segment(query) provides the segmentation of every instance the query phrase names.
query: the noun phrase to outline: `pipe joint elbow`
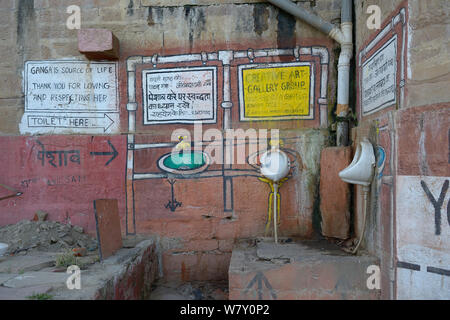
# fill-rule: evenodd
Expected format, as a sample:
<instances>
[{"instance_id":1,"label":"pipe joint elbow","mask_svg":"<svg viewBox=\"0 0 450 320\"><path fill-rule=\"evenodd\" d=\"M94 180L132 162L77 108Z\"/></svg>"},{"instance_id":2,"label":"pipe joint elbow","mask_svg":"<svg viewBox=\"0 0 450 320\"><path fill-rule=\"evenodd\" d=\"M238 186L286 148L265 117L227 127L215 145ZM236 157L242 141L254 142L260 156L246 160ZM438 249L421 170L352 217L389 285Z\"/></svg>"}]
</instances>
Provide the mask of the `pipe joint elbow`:
<instances>
[{"instance_id":1,"label":"pipe joint elbow","mask_svg":"<svg viewBox=\"0 0 450 320\"><path fill-rule=\"evenodd\" d=\"M352 23L350 22L345 22L341 24L341 28L335 27L330 31L329 36L339 43L341 46L352 45L353 41L352 36Z\"/></svg>"},{"instance_id":2,"label":"pipe joint elbow","mask_svg":"<svg viewBox=\"0 0 450 320\"><path fill-rule=\"evenodd\" d=\"M344 41L344 34L339 27L335 27L330 31L329 36L340 44L341 44L341 46Z\"/></svg>"}]
</instances>

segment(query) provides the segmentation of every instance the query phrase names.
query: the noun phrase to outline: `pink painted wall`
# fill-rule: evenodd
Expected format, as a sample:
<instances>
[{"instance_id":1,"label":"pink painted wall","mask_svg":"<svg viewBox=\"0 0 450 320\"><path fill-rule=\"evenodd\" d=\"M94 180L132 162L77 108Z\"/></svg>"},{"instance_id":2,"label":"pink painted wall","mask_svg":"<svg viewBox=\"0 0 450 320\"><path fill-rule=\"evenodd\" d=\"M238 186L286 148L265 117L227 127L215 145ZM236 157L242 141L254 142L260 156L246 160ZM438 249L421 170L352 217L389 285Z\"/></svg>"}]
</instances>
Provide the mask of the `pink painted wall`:
<instances>
[{"instance_id":1,"label":"pink painted wall","mask_svg":"<svg viewBox=\"0 0 450 320\"><path fill-rule=\"evenodd\" d=\"M95 235L95 221L93 203L94 199L111 198L118 199L122 226L124 226L125 198L124 191L125 159L125 136L51 136L21 137L0 137L0 183L4 184L22 192L21 196L7 199L0 202L0 225L11 224L24 219L32 219L37 210L42 210L49 213L48 219L63 222L70 222L74 225L80 225L90 233ZM80 158L79 163L71 161L70 157L76 155L67 153L66 164L62 153L61 164L59 160L59 153L53 153L54 158L52 166L50 157L42 160L42 148L38 141L44 145L45 151L79 151ZM119 154L109 164L105 165L112 156L108 155L102 156L89 154L93 152L113 152L107 141L110 141ZM0 194L5 195L11 193L3 188Z\"/></svg>"}]
</instances>

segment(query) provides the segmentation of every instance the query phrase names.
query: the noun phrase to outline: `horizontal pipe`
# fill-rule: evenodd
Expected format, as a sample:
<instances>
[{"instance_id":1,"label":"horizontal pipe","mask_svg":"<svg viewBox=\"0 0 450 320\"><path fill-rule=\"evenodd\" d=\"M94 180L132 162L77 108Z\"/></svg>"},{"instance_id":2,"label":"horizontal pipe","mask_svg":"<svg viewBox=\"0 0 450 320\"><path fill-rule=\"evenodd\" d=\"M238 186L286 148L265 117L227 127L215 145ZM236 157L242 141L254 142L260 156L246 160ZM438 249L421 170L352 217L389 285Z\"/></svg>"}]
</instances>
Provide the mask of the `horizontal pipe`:
<instances>
[{"instance_id":1,"label":"horizontal pipe","mask_svg":"<svg viewBox=\"0 0 450 320\"><path fill-rule=\"evenodd\" d=\"M310 12L302 7L298 6L289 0L269 0L267 1L278 7L291 14L321 31L328 35L334 27L334 25L324 20L318 16Z\"/></svg>"},{"instance_id":2,"label":"horizontal pipe","mask_svg":"<svg viewBox=\"0 0 450 320\"><path fill-rule=\"evenodd\" d=\"M144 173L133 173L133 180L139 180L156 179L167 178L172 177L178 179L189 179L196 178L194 179L203 178L215 178L224 176L229 177L250 176L259 177L260 175L258 171L249 169L250 170L238 170L229 168L231 169L225 169L224 171L220 170L208 170L194 175L184 174L186 175L180 174L168 173L164 172Z\"/></svg>"}]
</instances>

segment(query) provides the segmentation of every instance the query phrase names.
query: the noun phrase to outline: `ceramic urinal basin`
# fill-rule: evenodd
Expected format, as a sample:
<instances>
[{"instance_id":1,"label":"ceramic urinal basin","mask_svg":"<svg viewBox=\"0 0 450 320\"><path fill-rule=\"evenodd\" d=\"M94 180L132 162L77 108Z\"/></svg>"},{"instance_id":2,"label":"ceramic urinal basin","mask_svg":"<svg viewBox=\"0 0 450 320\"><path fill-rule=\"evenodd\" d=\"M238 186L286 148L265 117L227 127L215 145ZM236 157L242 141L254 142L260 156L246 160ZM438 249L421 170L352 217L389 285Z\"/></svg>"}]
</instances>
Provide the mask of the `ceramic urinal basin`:
<instances>
[{"instance_id":1,"label":"ceramic urinal basin","mask_svg":"<svg viewBox=\"0 0 450 320\"><path fill-rule=\"evenodd\" d=\"M375 157L372 144L365 138L358 145L356 150L355 155L351 163L348 167L343 170L339 172L339 177L345 182L365 186L369 186L371 183L374 171L375 161Z\"/></svg>"},{"instance_id":2,"label":"ceramic urinal basin","mask_svg":"<svg viewBox=\"0 0 450 320\"><path fill-rule=\"evenodd\" d=\"M261 174L272 181L277 182L288 175L290 168L290 161L286 153L278 149L272 149L266 152L260 157L261 169Z\"/></svg>"},{"instance_id":3,"label":"ceramic urinal basin","mask_svg":"<svg viewBox=\"0 0 450 320\"><path fill-rule=\"evenodd\" d=\"M4 243L0 243L0 257L6 252L8 248L8 244Z\"/></svg>"}]
</instances>

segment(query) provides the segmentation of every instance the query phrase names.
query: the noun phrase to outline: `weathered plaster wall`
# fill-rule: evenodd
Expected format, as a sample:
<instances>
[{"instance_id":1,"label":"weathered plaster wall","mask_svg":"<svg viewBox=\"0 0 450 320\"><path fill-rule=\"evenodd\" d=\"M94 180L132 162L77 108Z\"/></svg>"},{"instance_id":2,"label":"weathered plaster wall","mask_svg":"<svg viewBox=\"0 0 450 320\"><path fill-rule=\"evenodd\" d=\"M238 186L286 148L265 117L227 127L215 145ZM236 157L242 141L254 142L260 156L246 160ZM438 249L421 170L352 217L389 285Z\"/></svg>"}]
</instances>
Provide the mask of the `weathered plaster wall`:
<instances>
[{"instance_id":1,"label":"weathered plaster wall","mask_svg":"<svg viewBox=\"0 0 450 320\"><path fill-rule=\"evenodd\" d=\"M24 191L23 196L6 200L0 212L0 224L12 223L32 216L37 209L48 210L52 219L80 224L93 234L95 229L92 201L98 198L118 198L123 232L159 234L166 250L163 255L163 270L166 278L184 280L225 279L233 243L236 238L262 236L265 230L270 188L257 179L257 171L247 164L231 166L226 179L223 173L206 179L175 179L173 197L183 205L172 212L166 205L172 198L169 176L157 168L156 162L164 154L171 151L171 147L133 149L139 144L171 143L171 132L177 128L187 129L192 133L193 126L184 124L143 125L142 71L151 69L203 66L202 62L158 64L155 68L148 58L134 70L137 107L133 143L129 143L128 95L131 83L127 60L133 56L145 57L179 55L193 53L245 52L249 49L286 49L293 54L252 59L248 56L234 59L230 64L230 101L225 101L223 94L225 68L222 60L208 61L206 67L217 67L217 123L202 126L204 130L211 128L223 129L222 102L232 102L231 128L280 129L285 148L290 150L295 169L293 177L282 186L280 193L282 197L280 235L310 238L313 234L313 213L317 211L317 200L320 151L328 142L328 126L335 99L335 44L325 35L265 2L259 1L196 1L196 5L182 0L163 2L147 0L94 1L6 0L0 2L0 50L2 58L0 62L0 126L2 157L2 183ZM26 97L22 84L27 78L24 68L28 60L86 60L77 48L77 31L66 29L67 5L81 6L81 28L107 28L120 40L120 56L117 65L117 80L119 118L113 118L114 126L93 132L79 129L20 131L19 123L28 117L25 107ZM290 63L298 61L313 67L311 102L312 119L299 119L284 121L240 121L238 74L240 65L255 63ZM340 0L324 0L298 3L309 8L329 21L338 22L340 14ZM59 163L58 156L73 155L70 151L79 151L80 160ZM113 145L118 155L107 165L114 153L108 142ZM56 159L51 163L45 152L49 150ZM45 136L20 136L30 132ZM221 171L223 167L219 165L207 169ZM134 164L127 172L127 159ZM149 173L152 179L140 179ZM110 154L92 156L93 152Z\"/></svg>"},{"instance_id":2,"label":"weathered plaster wall","mask_svg":"<svg viewBox=\"0 0 450 320\"><path fill-rule=\"evenodd\" d=\"M365 248L381 257L382 291L386 298L413 299L448 299L449 286L448 269L450 262L448 255L448 222L444 219L447 206L445 182L450 175L449 152L449 122L448 63L450 57L448 53L448 23L449 9L447 1L380 1L355 1L357 24L356 39L357 65L360 57L362 62L357 68L355 76L359 77L357 103L359 125L352 131L355 144L364 136L369 137L377 152L377 167L371 191L371 201L365 236ZM368 89L360 80L365 61L379 54L388 55L381 47L395 37L397 43L395 80L395 100L384 104L377 110L366 112L368 104L362 103L363 91ZM382 25L379 31L369 30L366 26L366 7L375 3L382 8ZM356 234L362 234L362 193L360 188L356 188ZM433 220L435 214L442 229L437 234L437 221ZM391 28L384 34L385 27Z\"/></svg>"}]
</instances>

